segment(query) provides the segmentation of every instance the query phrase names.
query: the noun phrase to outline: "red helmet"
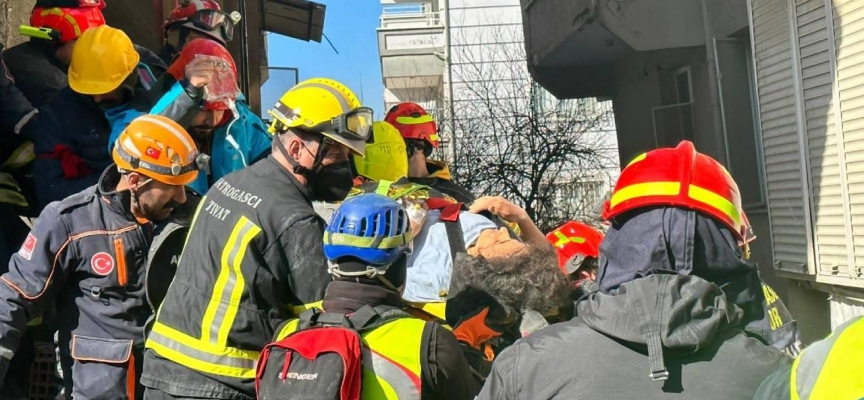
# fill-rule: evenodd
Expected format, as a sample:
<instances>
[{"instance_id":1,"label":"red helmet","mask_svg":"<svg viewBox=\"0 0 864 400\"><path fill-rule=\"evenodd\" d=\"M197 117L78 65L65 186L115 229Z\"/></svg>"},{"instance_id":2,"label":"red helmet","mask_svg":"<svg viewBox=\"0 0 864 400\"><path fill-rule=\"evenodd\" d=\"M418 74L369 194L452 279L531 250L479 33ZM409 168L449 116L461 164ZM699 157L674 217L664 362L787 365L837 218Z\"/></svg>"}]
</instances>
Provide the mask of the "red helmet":
<instances>
[{"instance_id":1,"label":"red helmet","mask_svg":"<svg viewBox=\"0 0 864 400\"><path fill-rule=\"evenodd\" d=\"M560 267L563 272L568 275L574 273L582 262L570 262L577 256L599 258L599 248L603 238L603 234L590 226L576 221L569 221L546 235L547 240L556 248Z\"/></svg>"},{"instance_id":2,"label":"red helmet","mask_svg":"<svg viewBox=\"0 0 864 400\"><path fill-rule=\"evenodd\" d=\"M171 13L163 25L166 36L170 29L177 28L185 28L194 30L207 35L215 40L220 41L223 45L232 40L235 21L232 16L222 11L218 3L212 0L183 0Z\"/></svg>"},{"instance_id":3,"label":"red helmet","mask_svg":"<svg viewBox=\"0 0 864 400\"><path fill-rule=\"evenodd\" d=\"M191 41L184 47L178 57L169 67L168 72L178 81L184 79L186 75L186 69L192 64L197 63L209 71L213 71L210 82L207 86L207 95L211 97L205 101L205 109L212 110L229 110L228 99L235 101L239 92L237 85L237 71L235 63L227 49L219 43L209 39L199 38Z\"/></svg>"},{"instance_id":4,"label":"red helmet","mask_svg":"<svg viewBox=\"0 0 864 400\"><path fill-rule=\"evenodd\" d=\"M101 10L105 5L103 0L89 2L82 2L80 6L76 8L59 7L35 8L31 11L30 26L34 28L50 28L52 31L49 35L64 43L76 39L88 29L104 25L105 20Z\"/></svg>"},{"instance_id":5,"label":"red helmet","mask_svg":"<svg viewBox=\"0 0 864 400\"><path fill-rule=\"evenodd\" d=\"M395 106L390 109L385 117L385 121L397 128L404 139L417 139L426 141L431 144L433 148L438 148L438 142L439 138L437 126L434 121L432 116L423 108L416 103L404 102Z\"/></svg>"},{"instance_id":6,"label":"red helmet","mask_svg":"<svg viewBox=\"0 0 864 400\"><path fill-rule=\"evenodd\" d=\"M736 236L739 241L745 241L751 231L742 210L739 188L729 173L719 162L708 156L697 152L692 142L683 140L676 148L661 148L643 154L635 158L621 173L610 200L605 204L603 216L608 220L634 209L655 206L671 206L687 208L705 213L726 225Z\"/></svg>"}]
</instances>

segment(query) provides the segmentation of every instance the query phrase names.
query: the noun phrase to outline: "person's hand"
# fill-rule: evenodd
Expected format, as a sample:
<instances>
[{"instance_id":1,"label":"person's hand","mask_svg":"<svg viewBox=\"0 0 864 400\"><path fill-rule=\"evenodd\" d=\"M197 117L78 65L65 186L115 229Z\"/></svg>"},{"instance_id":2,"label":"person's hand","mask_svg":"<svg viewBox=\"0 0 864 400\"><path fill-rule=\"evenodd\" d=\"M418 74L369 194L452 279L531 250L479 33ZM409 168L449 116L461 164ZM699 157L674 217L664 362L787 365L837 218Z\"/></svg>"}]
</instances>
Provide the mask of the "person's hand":
<instances>
[{"instance_id":1,"label":"person's hand","mask_svg":"<svg viewBox=\"0 0 864 400\"><path fill-rule=\"evenodd\" d=\"M504 220L508 222L520 222L529 219L527 212L523 209L515 204L501 197L495 196L486 196L478 199L470 206L469 211L476 214L480 213L484 211L488 211Z\"/></svg>"}]
</instances>

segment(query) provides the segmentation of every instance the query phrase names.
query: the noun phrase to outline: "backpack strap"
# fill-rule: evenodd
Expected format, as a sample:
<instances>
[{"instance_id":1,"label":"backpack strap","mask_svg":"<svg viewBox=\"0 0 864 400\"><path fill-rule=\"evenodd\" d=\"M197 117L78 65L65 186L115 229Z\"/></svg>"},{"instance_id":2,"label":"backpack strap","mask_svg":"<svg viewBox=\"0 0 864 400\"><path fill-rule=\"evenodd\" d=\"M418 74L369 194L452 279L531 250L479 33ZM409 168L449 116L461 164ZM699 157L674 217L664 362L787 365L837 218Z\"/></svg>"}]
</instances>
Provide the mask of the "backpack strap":
<instances>
[{"instance_id":1,"label":"backpack strap","mask_svg":"<svg viewBox=\"0 0 864 400\"><path fill-rule=\"evenodd\" d=\"M468 253L464 239L464 234L461 225L459 221L444 221L446 231L450 248L451 261L455 267L457 254L462 253Z\"/></svg>"},{"instance_id":2,"label":"backpack strap","mask_svg":"<svg viewBox=\"0 0 864 400\"><path fill-rule=\"evenodd\" d=\"M348 317L353 328L359 332L368 331L383 325L395 319L409 317L411 315L397 307L387 306L371 306L367 304L356 311L349 317Z\"/></svg>"}]
</instances>

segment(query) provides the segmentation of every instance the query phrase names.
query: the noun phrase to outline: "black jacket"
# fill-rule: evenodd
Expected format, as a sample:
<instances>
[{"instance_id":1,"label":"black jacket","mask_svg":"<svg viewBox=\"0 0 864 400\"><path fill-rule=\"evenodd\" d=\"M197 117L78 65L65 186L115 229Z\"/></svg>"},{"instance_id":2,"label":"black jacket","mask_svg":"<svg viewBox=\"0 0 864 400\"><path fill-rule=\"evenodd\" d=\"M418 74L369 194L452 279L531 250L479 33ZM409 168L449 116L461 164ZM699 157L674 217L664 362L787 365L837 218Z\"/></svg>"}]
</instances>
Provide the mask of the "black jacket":
<instances>
[{"instance_id":1,"label":"black jacket","mask_svg":"<svg viewBox=\"0 0 864 400\"><path fill-rule=\"evenodd\" d=\"M421 397L425 400L445 400L473 399L480 387L479 382L474 378L457 342L452 333L437 323L431 321L426 323L421 342L421 376L422 386ZM355 312L364 305L402 307L400 294L381 286L376 286L352 282L334 281L329 284L323 301L323 309L328 312L334 312L348 314Z\"/></svg>"},{"instance_id":2,"label":"black jacket","mask_svg":"<svg viewBox=\"0 0 864 400\"><path fill-rule=\"evenodd\" d=\"M47 41L35 39L20 44L10 48L4 53L10 73L14 76L18 87L36 108L41 108L48 104L53 97L59 94L61 90L68 86L67 73L68 67L57 60L54 55L54 49Z\"/></svg>"},{"instance_id":3,"label":"black jacket","mask_svg":"<svg viewBox=\"0 0 864 400\"><path fill-rule=\"evenodd\" d=\"M142 384L176 396L227 399L251 399L255 397L254 367L258 354L271 340L278 325L308 308L319 306L330 278L323 252L323 234L326 224L315 212L310 202L311 192L271 157L222 178L211 187L196 213L177 272L168 290L147 342ZM189 348L190 339L196 345Z\"/></svg>"},{"instance_id":4,"label":"black jacket","mask_svg":"<svg viewBox=\"0 0 864 400\"><path fill-rule=\"evenodd\" d=\"M568 322L557 324L533 334L507 349L496 359L479 399L511 400L520 399L658 399L750 400L762 381L777 369L789 365L786 357L777 349L748 336L738 328L743 314L742 310L728 300L718 286L697 277L672 274L657 274L622 284L616 294L597 293L579 305L579 316ZM668 379L652 381L663 376L668 372Z\"/></svg>"},{"instance_id":5,"label":"black jacket","mask_svg":"<svg viewBox=\"0 0 864 400\"><path fill-rule=\"evenodd\" d=\"M453 182L449 168L446 164L442 162L429 160L427 163L427 169L430 175L424 178L414 177L408 178L411 182L431 187L447 195L464 204L469 205L475 201L476 197L468 190L460 185Z\"/></svg>"}]
</instances>

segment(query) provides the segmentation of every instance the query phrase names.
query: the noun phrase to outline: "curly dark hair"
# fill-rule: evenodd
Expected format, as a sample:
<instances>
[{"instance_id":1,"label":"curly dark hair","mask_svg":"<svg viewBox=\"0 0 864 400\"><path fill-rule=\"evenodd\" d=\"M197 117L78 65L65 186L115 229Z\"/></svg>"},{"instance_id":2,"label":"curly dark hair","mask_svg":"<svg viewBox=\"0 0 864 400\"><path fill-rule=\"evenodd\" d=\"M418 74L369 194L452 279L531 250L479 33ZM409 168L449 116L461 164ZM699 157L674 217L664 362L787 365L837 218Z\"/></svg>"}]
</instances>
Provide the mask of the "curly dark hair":
<instances>
[{"instance_id":1,"label":"curly dark hair","mask_svg":"<svg viewBox=\"0 0 864 400\"><path fill-rule=\"evenodd\" d=\"M535 247L528 252L507 258L488 259L480 257L476 258L461 254L457 258L452 276L449 298L454 299L462 292L478 292L486 294L502 307L507 315L518 315L524 310L532 310L545 314L564 308L569 304L568 296L572 288L567 278L561 272L558 266L557 256L553 248ZM471 304L459 304L457 308L471 308ZM452 303L448 301L448 317Z\"/></svg>"}]
</instances>

